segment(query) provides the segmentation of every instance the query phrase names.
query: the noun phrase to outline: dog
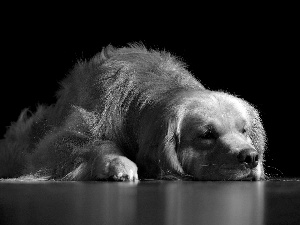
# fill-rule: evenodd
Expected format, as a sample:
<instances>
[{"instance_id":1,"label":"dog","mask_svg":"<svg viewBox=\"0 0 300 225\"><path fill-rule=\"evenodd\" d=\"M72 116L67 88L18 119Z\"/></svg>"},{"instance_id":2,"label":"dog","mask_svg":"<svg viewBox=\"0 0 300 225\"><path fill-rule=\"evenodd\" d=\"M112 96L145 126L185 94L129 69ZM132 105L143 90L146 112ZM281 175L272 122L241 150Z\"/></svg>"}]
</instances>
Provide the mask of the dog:
<instances>
[{"instance_id":1,"label":"dog","mask_svg":"<svg viewBox=\"0 0 300 225\"><path fill-rule=\"evenodd\" d=\"M62 81L56 104L49 106L38 106L37 111L31 115L28 109L23 110L18 120L10 126L0 144L0 177L4 178L33 177L33 179L82 181L93 180L136 181L140 179L225 180L264 180L264 153L266 142L266 135L258 111L248 102L231 94L220 91L212 91L206 88L188 71L183 63L166 51L147 50L144 46L133 44L123 48L105 47L102 51L87 62L79 62L68 76Z\"/></svg>"}]
</instances>

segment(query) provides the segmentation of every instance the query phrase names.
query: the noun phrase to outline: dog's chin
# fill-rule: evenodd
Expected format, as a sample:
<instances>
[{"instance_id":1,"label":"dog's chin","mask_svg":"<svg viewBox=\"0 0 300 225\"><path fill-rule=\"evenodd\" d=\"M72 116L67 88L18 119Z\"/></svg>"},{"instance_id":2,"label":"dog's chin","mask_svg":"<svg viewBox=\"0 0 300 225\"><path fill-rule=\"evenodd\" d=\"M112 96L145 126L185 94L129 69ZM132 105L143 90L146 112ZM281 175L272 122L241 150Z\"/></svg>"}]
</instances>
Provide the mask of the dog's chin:
<instances>
[{"instance_id":1,"label":"dog's chin","mask_svg":"<svg viewBox=\"0 0 300 225\"><path fill-rule=\"evenodd\" d=\"M225 181L256 181L261 180L261 169L258 168L252 169L247 168L243 166L233 167L229 165L223 165L219 167L213 166L210 167L212 168L206 167L204 172L202 169L201 173L196 174L195 176L196 180Z\"/></svg>"}]
</instances>

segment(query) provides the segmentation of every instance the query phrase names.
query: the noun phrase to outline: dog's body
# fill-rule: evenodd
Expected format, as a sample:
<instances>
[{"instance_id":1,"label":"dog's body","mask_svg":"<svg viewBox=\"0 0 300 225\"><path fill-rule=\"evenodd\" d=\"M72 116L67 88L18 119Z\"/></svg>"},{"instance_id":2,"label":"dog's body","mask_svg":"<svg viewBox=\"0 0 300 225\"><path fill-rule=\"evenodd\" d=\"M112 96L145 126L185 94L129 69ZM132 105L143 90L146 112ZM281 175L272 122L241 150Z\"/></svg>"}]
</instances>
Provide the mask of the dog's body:
<instances>
[{"instance_id":1,"label":"dog's body","mask_svg":"<svg viewBox=\"0 0 300 225\"><path fill-rule=\"evenodd\" d=\"M18 177L30 174L37 178L42 177L49 179L76 180L100 180L104 179L125 180L135 180L139 178L189 178L199 180L258 180L264 178L263 157L265 142L264 130L257 112L252 106L243 100L222 92L215 92L205 89L184 67L180 62L166 52L148 51L143 47L133 46L129 48L115 49L109 46L88 62L79 63L70 75L64 80L55 105L47 107L40 106L35 114L28 119L26 109L21 115L18 121L12 125L0 143L0 177Z\"/></svg>"}]
</instances>

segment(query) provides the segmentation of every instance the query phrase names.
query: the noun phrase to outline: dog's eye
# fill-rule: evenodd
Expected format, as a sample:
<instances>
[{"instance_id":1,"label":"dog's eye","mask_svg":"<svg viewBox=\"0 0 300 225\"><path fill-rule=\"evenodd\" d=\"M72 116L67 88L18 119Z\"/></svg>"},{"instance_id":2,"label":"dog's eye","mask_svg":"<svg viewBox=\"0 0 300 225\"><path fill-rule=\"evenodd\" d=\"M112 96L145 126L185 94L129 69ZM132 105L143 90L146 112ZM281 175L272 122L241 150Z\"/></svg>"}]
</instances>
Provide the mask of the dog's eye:
<instances>
[{"instance_id":1,"label":"dog's eye","mask_svg":"<svg viewBox=\"0 0 300 225\"><path fill-rule=\"evenodd\" d=\"M207 131L200 135L200 138L203 139L215 139L215 136L212 131L208 130L210 131Z\"/></svg>"},{"instance_id":2,"label":"dog's eye","mask_svg":"<svg viewBox=\"0 0 300 225\"><path fill-rule=\"evenodd\" d=\"M247 131L244 127L241 131L242 134L245 134Z\"/></svg>"}]
</instances>

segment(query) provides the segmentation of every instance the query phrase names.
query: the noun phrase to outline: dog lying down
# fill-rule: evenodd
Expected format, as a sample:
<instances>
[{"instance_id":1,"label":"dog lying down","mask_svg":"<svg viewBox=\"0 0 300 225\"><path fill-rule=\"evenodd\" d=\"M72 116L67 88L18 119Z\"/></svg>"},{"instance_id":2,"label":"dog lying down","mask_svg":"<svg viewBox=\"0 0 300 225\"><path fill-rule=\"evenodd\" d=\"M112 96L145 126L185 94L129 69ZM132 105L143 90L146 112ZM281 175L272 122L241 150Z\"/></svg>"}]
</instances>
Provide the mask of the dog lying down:
<instances>
[{"instance_id":1,"label":"dog lying down","mask_svg":"<svg viewBox=\"0 0 300 225\"><path fill-rule=\"evenodd\" d=\"M28 116L28 109L22 112L17 122L13 123L1 141L0 154L0 178L32 177L36 179L75 180L111 180L122 181L144 179L225 180L257 180L264 179L263 156L266 139L264 130L257 110L247 102L230 94L206 89L187 71L184 65L169 53L149 50L142 46L132 45L118 49L109 46L87 62L80 62L63 82L56 104L49 106L39 106L35 114Z\"/></svg>"}]
</instances>

